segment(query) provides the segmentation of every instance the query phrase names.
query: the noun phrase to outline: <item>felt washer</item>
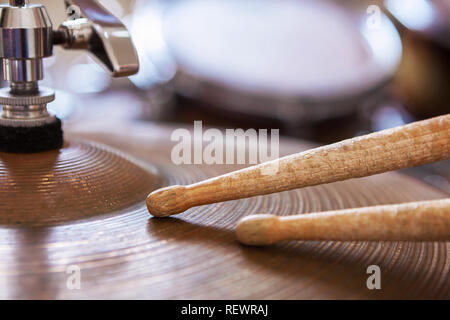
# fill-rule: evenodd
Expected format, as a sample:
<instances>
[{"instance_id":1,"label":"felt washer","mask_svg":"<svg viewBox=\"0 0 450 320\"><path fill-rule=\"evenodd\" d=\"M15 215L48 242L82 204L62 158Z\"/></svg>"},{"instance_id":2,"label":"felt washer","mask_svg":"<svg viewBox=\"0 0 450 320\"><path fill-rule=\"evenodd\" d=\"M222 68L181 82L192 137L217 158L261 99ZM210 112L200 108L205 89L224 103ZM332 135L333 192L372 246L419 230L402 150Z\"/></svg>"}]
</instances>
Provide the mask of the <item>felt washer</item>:
<instances>
[{"instance_id":1,"label":"felt washer","mask_svg":"<svg viewBox=\"0 0 450 320\"><path fill-rule=\"evenodd\" d=\"M54 116L48 116L43 118L30 120L22 120L0 119L0 152L17 153L34 153L52 150L55 149L60 149L63 145L63 133L61 120Z\"/></svg>"},{"instance_id":2,"label":"felt washer","mask_svg":"<svg viewBox=\"0 0 450 320\"><path fill-rule=\"evenodd\" d=\"M49 113L46 108L47 104L55 100L55 95L52 89L41 87L38 92L26 95L13 94L9 88L4 88L0 90L0 103L3 107L2 117L0 119L0 151L14 153L33 153L47 151L63 147L63 133L61 120Z\"/></svg>"}]
</instances>

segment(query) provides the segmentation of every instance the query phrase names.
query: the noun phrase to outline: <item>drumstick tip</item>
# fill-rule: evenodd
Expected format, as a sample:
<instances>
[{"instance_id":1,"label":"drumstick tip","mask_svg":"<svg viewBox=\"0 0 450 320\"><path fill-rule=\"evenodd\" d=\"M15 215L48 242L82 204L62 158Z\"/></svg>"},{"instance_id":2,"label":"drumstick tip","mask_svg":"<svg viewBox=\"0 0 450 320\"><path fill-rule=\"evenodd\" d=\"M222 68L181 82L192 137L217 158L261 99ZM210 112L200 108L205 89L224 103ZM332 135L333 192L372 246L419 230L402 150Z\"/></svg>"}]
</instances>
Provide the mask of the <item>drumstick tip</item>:
<instances>
[{"instance_id":1,"label":"drumstick tip","mask_svg":"<svg viewBox=\"0 0 450 320\"><path fill-rule=\"evenodd\" d=\"M259 215L255 215L249 216L244 218L239 221L236 229L236 233L238 241L245 245L256 246L261 246L273 244L280 240L278 238L279 232L279 217L274 215L266 214Z\"/></svg>"},{"instance_id":2,"label":"drumstick tip","mask_svg":"<svg viewBox=\"0 0 450 320\"><path fill-rule=\"evenodd\" d=\"M187 200L185 194L185 187L183 186L176 185L154 191L147 197L146 202L148 210L150 214L156 217L166 217L183 212L190 208Z\"/></svg>"}]
</instances>

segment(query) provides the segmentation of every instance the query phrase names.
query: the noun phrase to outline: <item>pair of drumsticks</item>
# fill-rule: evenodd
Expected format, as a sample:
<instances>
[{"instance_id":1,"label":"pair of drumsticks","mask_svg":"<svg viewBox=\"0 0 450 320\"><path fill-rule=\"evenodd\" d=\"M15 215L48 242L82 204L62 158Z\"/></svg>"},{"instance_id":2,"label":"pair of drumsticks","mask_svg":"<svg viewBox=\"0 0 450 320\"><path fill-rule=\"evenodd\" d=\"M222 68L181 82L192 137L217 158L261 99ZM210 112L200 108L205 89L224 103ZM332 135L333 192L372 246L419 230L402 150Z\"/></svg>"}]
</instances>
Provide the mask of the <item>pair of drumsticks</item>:
<instances>
[{"instance_id":1,"label":"pair of drumsticks","mask_svg":"<svg viewBox=\"0 0 450 320\"><path fill-rule=\"evenodd\" d=\"M282 158L186 186L173 186L155 191L148 196L147 205L150 213L155 216L162 217L180 213L194 206L239 199L350 179L426 164L450 158L450 114L355 138ZM257 215L246 217L239 222L237 228L237 236L240 242L250 245L265 245L284 240L326 240L349 241L369 240L428 241L450 241L450 197L448 199L371 207L280 217L272 215Z\"/></svg>"}]
</instances>

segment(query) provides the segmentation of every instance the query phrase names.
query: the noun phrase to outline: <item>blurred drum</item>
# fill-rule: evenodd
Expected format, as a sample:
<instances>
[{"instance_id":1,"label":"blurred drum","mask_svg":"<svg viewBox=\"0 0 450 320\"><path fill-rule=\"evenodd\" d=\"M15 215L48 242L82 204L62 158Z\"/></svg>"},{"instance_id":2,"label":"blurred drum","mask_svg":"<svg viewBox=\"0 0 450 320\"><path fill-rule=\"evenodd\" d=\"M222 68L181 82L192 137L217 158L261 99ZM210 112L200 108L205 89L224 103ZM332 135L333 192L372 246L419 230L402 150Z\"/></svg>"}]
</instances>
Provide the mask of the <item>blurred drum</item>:
<instances>
[{"instance_id":1,"label":"blurred drum","mask_svg":"<svg viewBox=\"0 0 450 320\"><path fill-rule=\"evenodd\" d=\"M155 2L139 5L134 14L131 29L142 60L142 73L135 78L136 84L151 83L156 79L170 82L178 93L205 103L213 107L244 114L261 116L297 123L327 119L354 112L362 98L377 95L394 73L401 58L402 46L398 33L392 23L383 15L378 7L339 1L247 0L210 1L206 0L172 1L162 7L155 6ZM170 55L170 61L163 53Z\"/></svg>"},{"instance_id":2,"label":"blurred drum","mask_svg":"<svg viewBox=\"0 0 450 320\"><path fill-rule=\"evenodd\" d=\"M418 118L427 118L450 112L449 102L450 97L450 1L444 0L399 0L385 0L385 5L391 15L398 26L402 37L405 53L394 82L396 98L403 104L408 111Z\"/></svg>"}]
</instances>

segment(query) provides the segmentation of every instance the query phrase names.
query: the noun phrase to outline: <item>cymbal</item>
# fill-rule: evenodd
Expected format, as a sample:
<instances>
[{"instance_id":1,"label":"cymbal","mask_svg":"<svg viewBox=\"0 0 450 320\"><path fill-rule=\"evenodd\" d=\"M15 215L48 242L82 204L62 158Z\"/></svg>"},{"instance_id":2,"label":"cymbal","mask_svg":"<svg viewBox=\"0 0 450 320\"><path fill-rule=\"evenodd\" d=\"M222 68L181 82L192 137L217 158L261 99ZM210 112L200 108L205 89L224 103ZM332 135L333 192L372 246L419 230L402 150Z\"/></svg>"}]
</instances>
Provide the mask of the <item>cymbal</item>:
<instances>
[{"instance_id":1,"label":"cymbal","mask_svg":"<svg viewBox=\"0 0 450 320\"><path fill-rule=\"evenodd\" d=\"M32 154L14 154L0 153L0 196L2 200L0 204L0 225L19 225L34 226L54 224L88 218L95 215L113 212L133 205L159 186L159 178L156 170L149 165L139 164L135 161L130 161L129 157L107 147L88 142L68 141L61 150Z\"/></svg>"},{"instance_id":2,"label":"cymbal","mask_svg":"<svg viewBox=\"0 0 450 320\"><path fill-rule=\"evenodd\" d=\"M10 204L10 210L20 210L19 220L8 211L0 210L0 298L47 299L183 298L188 299L274 299L449 298L448 265L449 243L368 242L288 242L265 248L251 248L240 245L235 239L234 228L240 217L257 213L273 213L288 215L345 208L443 198L448 195L415 179L396 173L391 173L264 196L194 208L173 218L163 219L152 218L145 209L146 190L174 184L187 184L237 169L241 166L173 165L170 159L171 147L170 136L174 127L132 122L128 123L71 125L65 128L69 144L56 158L57 166L69 177L81 163L73 155L83 155L87 161L86 179L97 182L95 189L86 188L77 193L62 192L67 200L62 207L49 196L39 206L47 205L48 215L38 216L30 210L20 209L31 204L17 196ZM367 285L367 267L377 265L381 270L382 290L368 290ZM287 154L310 148L309 144L300 141L281 139L280 154ZM80 268L81 288L72 290L67 285L71 265ZM1 175L14 166L16 173L31 162L10 162L2 155ZM0 202L4 202L14 192L2 185L0 191ZM12 187L20 179L6 174ZM87 207L90 202L99 205Z\"/></svg>"}]
</instances>

